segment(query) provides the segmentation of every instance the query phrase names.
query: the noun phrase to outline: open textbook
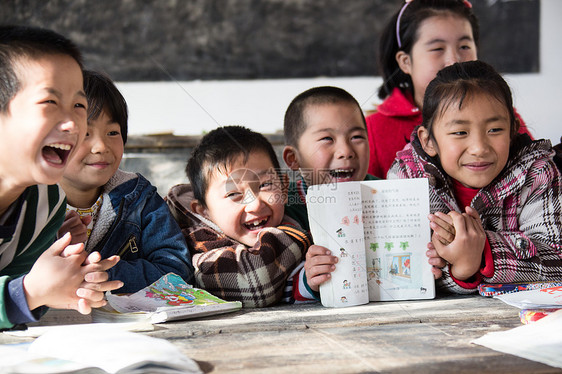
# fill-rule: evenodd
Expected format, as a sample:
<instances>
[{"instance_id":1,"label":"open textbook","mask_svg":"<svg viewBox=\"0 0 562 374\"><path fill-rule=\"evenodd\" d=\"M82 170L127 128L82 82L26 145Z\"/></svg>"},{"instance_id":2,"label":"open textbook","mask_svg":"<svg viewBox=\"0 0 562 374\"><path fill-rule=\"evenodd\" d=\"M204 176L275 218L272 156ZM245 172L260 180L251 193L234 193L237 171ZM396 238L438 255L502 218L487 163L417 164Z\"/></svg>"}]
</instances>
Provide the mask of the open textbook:
<instances>
[{"instance_id":1,"label":"open textbook","mask_svg":"<svg viewBox=\"0 0 562 374\"><path fill-rule=\"evenodd\" d=\"M169 273L147 287L133 294L120 295L105 293L108 303L105 307L92 310L92 317L94 322L129 321L146 319L153 323L159 323L169 321L187 319L231 312L241 309L242 305L240 301L226 301L219 298L202 289L194 288L188 284L178 275Z\"/></svg>"},{"instance_id":2,"label":"open textbook","mask_svg":"<svg viewBox=\"0 0 562 374\"><path fill-rule=\"evenodd\" d=\"M421 299L430 299L435 297L435 285L431 267L425 254L430 238L428 181L424 178L418 179L379 180L316 185L309 188L307 192L307 207L312 236L315 244L329 248L339 259L331 279L319 287L323 306L340 307L365 304L371 301L383 301Z\"/></svg>"},{"instance_id":3,"label":"open textbook","mask_svg":"<svg viewBox=\"0 0 562 374\"><path fill-rule=\"evenodd\" d=\"M21 373L75 373L104 374L108 373L125 374L144 373L161 374L186 373L202 373L197 363L188 357L177 347L169 341L131 332L116 330L108 326L87 329L81 325L77 325L72 328L51 330L30 343L0 345L0 373L12 374Z\"/></svg>"}]
</instances>

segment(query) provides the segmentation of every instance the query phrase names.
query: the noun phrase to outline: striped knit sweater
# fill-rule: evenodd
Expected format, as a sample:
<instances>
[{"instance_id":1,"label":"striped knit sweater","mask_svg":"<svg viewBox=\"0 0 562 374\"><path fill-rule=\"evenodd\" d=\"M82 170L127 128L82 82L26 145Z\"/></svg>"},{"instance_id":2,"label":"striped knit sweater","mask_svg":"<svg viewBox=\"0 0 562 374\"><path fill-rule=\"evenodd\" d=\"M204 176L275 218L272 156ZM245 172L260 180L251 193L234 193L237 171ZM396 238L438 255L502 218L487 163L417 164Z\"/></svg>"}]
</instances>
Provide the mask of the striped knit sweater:
<instances>
[{"instance_id":1,"label":"striped knit sweater","mask_svg":"<svg viewBox=\"0 0 562 374\"><path fill-rule=\"evenodd\" d=\"M8 282L13 278L22 276L28 272L36 260L55 240L56 234L64 219L65 213L65 195L58 185L35 185L27 188L18 201L14 203L9 211L5 213L0 226L0 328L10 328L14 323L8 319L8 314L6 308L8 304L27 308L23 290L15 290L18 299L23 296L23 300L14 300L13 286L8 292ZM27 309L17 311L28 315L28 321L17 320L18 323L29 322L35 318Z\"/></svg>"},{"instance_id":2,"label":"striped knit sweater","mask_svg":"<svg viewBox=\"0 0 562 374\"><path fill-rule=\"evenodd\" d=\"M489 185L479 190L470 204L480 215L491 249L493 264L483 264L482 269L489 269L477 277L486 283L501 283L562 280L562 177L552 160L553 153L550 142L546 140L531 141L527 135L519 135L512 143L508 164L496 179ZM388 178L429 178L431 212L461 211L454 195L451 180L444 172L438 163L424 152L414 131L411 143L398 153L396 159L388 173ZM450 276L449 269L445 267L443 277L438 280L438 287L458 293L467 293L476 292L475 288L464 288Z\"/></svg>"}]
</instances>

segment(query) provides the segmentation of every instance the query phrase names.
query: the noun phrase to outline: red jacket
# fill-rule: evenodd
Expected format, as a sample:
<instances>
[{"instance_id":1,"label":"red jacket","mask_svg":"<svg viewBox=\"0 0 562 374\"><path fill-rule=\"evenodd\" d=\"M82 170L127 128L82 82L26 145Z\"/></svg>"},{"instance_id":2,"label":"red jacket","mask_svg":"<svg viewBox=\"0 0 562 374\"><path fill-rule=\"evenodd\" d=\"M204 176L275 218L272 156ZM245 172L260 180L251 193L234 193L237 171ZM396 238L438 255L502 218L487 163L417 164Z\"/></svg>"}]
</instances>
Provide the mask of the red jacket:
<instances>
[{"instance_id":1,"label":"red jacket","mask_svg":"<svg viewBox=\"0 0 562 374\"><path fill-rule=\"evenodd\" d=\"M377 111L366 118L370 151L370 157L368 173L380 178L385 178L388 171L396 156L396 152L401 151L404 147L409 142L412 131L422 122L422 115L421 111L414 103L410 95L406 95L398 88L394 88L390 96L388 97L377 107ZM528 134L532 137L521 117L515 113L520 122L520 127L519 132Z\"/></svg>"}]
</instances>

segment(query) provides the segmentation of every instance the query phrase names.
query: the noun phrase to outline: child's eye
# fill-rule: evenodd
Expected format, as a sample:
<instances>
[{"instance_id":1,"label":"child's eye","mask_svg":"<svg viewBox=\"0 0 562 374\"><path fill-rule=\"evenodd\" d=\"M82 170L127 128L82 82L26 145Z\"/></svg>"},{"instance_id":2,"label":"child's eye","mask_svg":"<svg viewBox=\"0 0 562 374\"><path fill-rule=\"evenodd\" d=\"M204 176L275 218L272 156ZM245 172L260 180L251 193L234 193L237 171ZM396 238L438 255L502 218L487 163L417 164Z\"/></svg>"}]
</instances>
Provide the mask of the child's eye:
<instances>
[{"instance_id":1,"label":"child's eye","mask_svg":"<svg viewBox=\"0 0 562 374\"><path fill-rule=\"evenodd\" d=\"M120 136L120 132L118 131L111 131L107 133L109 134L107 135L112 136Z\"/></svg>"},{"instance_id":2,"label":"child's eye","mask_svg":"<svg viewBox=\"0 0 562 374\"><path fill-rule=\"evenodd\" d=\"M353 137L352 135L352 140L364 140L367 138L363 135L354 135Z\"/></svg>"},{"instance_id":3,"label":"child's eye","mask_svg":"<svg viewBox=\"0 0 562 374\"><path fill-rule=\"evenodd\" d=\"M44 100L43 103L50 104L56 104L56 101L51 99L47 99L49 100Z\"/></svg>"},{"instance_id":4,"label":"child's eye","mask_svg":"<svg viewBox=\"0 0 562 374\"><path fill-rule=\"evenodd\" d=\"M263 182L265 183L260 184L260 190L266 190L264 191L271 190L273 187L273 182L269 181L267 182Z\"/></svg>"},{"instance_id":5,"label":"child's eye","mask_svg":"<svg viewBox=\"0 0 562 374\"><path fill-rule=\"evenodd\" d=\"M333 141L333 138L328 136L321 138L320 141Z\"/></svg>"},{"instance_id":6,"label":"child's eye","mask_svg":"<svg viewBox=\"0 0 562 374\"><path fill-rule=\"evenodd\" d=\"M467 135L467 132L465 131L455 131L457 132L452 132L451 135L460 136Z\"/></svg>"},{"instance_id":7,"label":"child's eye","mask_svg":"<svg viewBox=\"0 0 562 374\"><path fill-rule=\"evenodd\" d=\"M242 196L243 195L239 192L237 192L231 191L233 192L227 192L225 196L230 199L234 201L240 200Z\"/></svg>"},{"instance_id":8,"label":"child's eye","mask_svg":"<svg viewBox=\"0 0 562 374\"><path fill-rule=\"evenodd\" d=\"M493 128L489 130L489 132L494 133L498 133L504 131L504 129L502 128Z\"/></svg>"}]
</instances>

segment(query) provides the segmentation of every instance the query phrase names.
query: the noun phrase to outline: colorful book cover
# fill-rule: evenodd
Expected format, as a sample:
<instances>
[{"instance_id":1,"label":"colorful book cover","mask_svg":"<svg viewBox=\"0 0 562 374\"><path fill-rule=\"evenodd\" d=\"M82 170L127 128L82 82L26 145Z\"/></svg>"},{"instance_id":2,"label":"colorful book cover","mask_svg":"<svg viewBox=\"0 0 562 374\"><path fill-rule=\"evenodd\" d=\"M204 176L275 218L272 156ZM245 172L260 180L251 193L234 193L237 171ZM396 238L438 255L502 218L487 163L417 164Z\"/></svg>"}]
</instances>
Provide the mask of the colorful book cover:
<instances>
[{"instance_id":1,"label":"colorful book cover","mask_svg":"<svg viewBox=\"0 0 562 374\"><path fill-rule=\"evenodd\" d=\"M178 275L169 273L145 288L133 294L119 295L110 293L106 294L108 306L93 311L93 321L106 322L112 320L129 320L148 319L154 323L232 312L241 309L242 305L240 301L225 301L202 289L195 288L188 284Z\"/></svg>"},{"instance_id":2,"label":"colorful book cover","mask_svg":"<svg viewBox=\"0 0 562 374\"><path fill-rule=\"evenodd\" d=\"M519 312L519 316L522 323L527 324L538 321L544 317L557 311L562 308L553 308L551 309L523 309Z\"/></svg>"},{"instance_id":3,"label":"colorful book cover","mask_svg":"<svg viewBox=\"0 0 562 374\"><path fill-rule=\"evenodd\" d=\"M494 284L484 283L479 285L478 288L479 293L483 296L490 297L503 294L516 292L523 291L535 290L553 287L557 287L562 286L562 282L528 282L526 283L508 283Z\"/></svg>"}]
</instances>

